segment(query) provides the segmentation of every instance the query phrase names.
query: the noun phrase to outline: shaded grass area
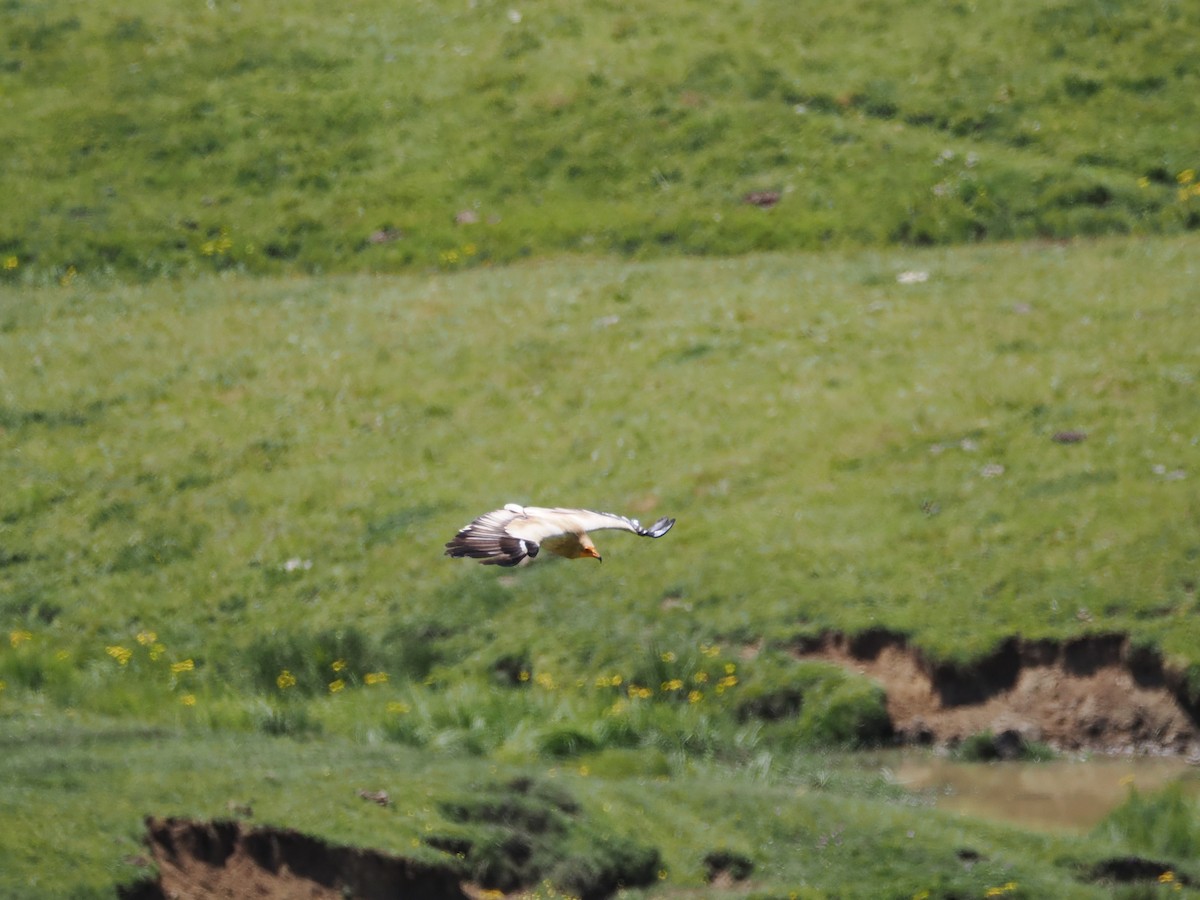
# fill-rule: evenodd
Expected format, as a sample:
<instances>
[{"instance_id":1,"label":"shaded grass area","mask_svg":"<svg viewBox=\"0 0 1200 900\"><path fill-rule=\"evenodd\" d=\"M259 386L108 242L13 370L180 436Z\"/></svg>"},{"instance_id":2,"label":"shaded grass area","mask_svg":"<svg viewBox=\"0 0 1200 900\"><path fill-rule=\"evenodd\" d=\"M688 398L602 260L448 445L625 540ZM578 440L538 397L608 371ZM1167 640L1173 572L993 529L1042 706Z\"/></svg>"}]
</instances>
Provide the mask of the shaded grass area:
<instances>
[{"instance_id":1,"label":"shaded grass area","mask_svg":"<svg viewBox=\"0 0 1200 900\"><path fill-rule=\"evenodd\" d=\"M339 739L315 742L257 735L219 735L76 718L53 723L9 717L1 725L0 816L23 827L0 830L0 888L7 897L112 897L115 886L143 878L142 816L149 812L205 818L247 817L255 824L284 824L336 843L351 843L451 867L498 888L538 865L539 853L554 852L553 878L583 894L612 871L624 873L629 895L721 896L722 889L705 886L712 864L740 860L741 886L764 896L912 897L983 896L991 888L1016 897L1103 897L1112 889L1089 875L1100 861L1131 850L1121 839L1035 836L922 808L876 774L844 767L829 757L800 757L768 778L717 768L675 768L668 779L627 761L624 770L601 758L583 758L568 766L491 764ZM388 793L386 807L362 798L363 791ZM657 887L639 889L634 872ZM1186 877L1186 861L1175 857L1176 870ZM529 855L511 852L522 841Z\"/></svg>"},{"instance_id":2,"label":"shaded grass area","mask_svg":"<svg viewBox=\"0 0 1200 900\"><path fill-rule=\"evenodd\" d=\"M347 11L311 2L293 3L285 16L248 6L131 2L116 8L70 0L7 3L0 81L6 99L0 279L36 282L109 273L123 279L230 269L254 272L392 271L435 266L453 269L562 251L603 252L638 257L892 243L924 244L1044 236L1179 232L1200 223L1197 12L1184 2L1154 8L1089 0L987 7L958 3L717 4L698 12L691 4L428 4L402 9L372 0Z\"/></svg>"}]
</instances>

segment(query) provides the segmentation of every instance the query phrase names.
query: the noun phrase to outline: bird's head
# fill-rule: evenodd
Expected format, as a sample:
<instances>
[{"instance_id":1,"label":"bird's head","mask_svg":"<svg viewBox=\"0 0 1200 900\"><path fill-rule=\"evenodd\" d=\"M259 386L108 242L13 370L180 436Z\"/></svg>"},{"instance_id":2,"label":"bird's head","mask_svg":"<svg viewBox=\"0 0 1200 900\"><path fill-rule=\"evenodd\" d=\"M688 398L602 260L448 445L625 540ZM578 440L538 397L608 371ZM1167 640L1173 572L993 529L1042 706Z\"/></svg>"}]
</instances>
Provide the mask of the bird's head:
<instances>
[{"instance_id":1,"label":"bird's head","mask_svg":"<svg viewBox=\"0 0 1200 900\"><path fill-rule=\"evenodd\" d=\"M593 558L602 563L602 558L596 547L592 544L588 543L580 548L579 557L582 558Z\"/></svg>"}]
</instances>

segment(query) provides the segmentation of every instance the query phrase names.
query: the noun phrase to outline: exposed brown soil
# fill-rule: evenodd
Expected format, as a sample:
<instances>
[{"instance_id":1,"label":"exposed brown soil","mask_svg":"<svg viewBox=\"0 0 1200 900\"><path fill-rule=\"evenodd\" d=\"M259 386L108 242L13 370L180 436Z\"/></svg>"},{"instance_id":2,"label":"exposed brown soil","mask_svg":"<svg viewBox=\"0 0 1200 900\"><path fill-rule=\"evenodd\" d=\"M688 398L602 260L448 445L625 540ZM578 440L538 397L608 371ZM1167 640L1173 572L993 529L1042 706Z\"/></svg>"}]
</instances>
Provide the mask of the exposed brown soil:
<instances>
[{"instance_id":1,"label":"exposed brown soil","mask_svg":"<svg viewBox=\"0 0 1200 900\"><path fill-rule=\"evenodd\" d=\"M1009 639L991 655L968 666L934 662L896 633L873 631L851 636L835 633L795 640L790 649L795 657L829 661L878 681L886 692L888 713L897 736L908 743L954 744L980 732L1008 733L1066 750L1200 754L1200 699L1190 693L1183 674L1169 669L1155 652L1133 647L1124 634L1095 635L1062 642ZM450 866L429 865L374 850L337 846L286 828L252 827L237 821L198 822L171 818L147 818L147 846L159 875L121 890L124 900L217 900L227 898L259 898L263 900L336 900L348 896L370 900L402 896L411 900L470 900L483 894ZM1117 881L1140 877L1143 869L1157 876L1164 863L1117 860L1093 877ZM708 861L712 883L734 882L748 875L750 866L732 858Z\"/></svg>"},{"instance_id":2,"label":"exposed brown soil","mask_svg":"<svg viewBox=\"0 0 1200 900\"><path fill-rule=\"evenodd\" d=\"M898 738L909 743L954 744L976 733L1016 732L1026 740L1041 741L1059 749L1149 753L1197 753L1200 749L1200 705L1188 692L1182 673L1171 671L1154 651L1133 647L1125 635L1104 634L1063 641L1010 639L986 658L966 667L932 662L902 636L879 630L852 636L836 633L796 640L791 649L796 658L827 660L876 680L886 692L888 711Z\"/></svg>"},{"instance_id":3,"label":"exposed brown soil","mask_svg":"<svg viewBox=\"0 0 1200 900\"><path fill-rule=\"evenodd\" d=\"M120 891L124 900L331 900L342 900L349 895L364 900L403 897L410 900L468 900L458 875L448 867L432 866L373 850L336 846L296 831L265 827L250 827L235 821L198 822L171 818L147 818L147 845L160 875Z\"/></svg>"}]
</instances>

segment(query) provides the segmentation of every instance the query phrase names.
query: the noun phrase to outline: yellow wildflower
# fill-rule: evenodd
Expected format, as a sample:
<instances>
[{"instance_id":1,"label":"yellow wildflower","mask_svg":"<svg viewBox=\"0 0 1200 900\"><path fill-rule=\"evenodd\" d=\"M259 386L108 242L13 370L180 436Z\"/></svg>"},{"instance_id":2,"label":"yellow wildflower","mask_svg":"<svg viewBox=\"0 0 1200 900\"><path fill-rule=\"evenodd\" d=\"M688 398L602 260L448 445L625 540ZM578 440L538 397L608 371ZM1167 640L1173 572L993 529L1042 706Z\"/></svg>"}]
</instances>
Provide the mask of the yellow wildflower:
<instances>
[{"instance_id":1,"label":"yellow wildflower","mask_svg":"<svg viewBox=\"0 0 1200 900\"><path fill-rule=\"evenodd\" d=\"M10 271L15 270L19 265L18 257L11 255L4 259L4 269Z\"/></svg>"},{"instance_id":2,"label":"yellow wildflower","mask_svg":"<svg viewBox=\"0 0 1200 900\"><path fill-rule=\"evenodd\" d=\"M232 241L226 228L222 228L219 237L202 243L200 249L202 254L206 256L223 255L229 251L232 247Z\"/></svg>"},{"instance_id":3,"label":"yellow wildflower","mask_svg":"<svg viewBox=\"0 0 1200 900\"><path fill-rule=\"evenodd\" d=\"M345 688L345 684L344 680L339 678L329 683L328 687L331 694L335 694L341 691Z\"/></svg>"},{"instance_id":4,"label":"yellow wildflower","mask_svg":"<svg viewBox=\"0 0 1200 900\"><path fill-rule=\"evenodd\" d=\"M295 686L297 682L295 676L287 669L283 669L277 677L276 682L278 689L283 690Z\"/></svg>"},{"instance_id":5,"label":"yellow wildflower","mask_svg":"<svg viewBox=\"0 0 1200 900\"><path fill-rule=\"evenodd\" d=\"M132 655L132 651L120 645L112 645L105 648L106 652L121 666L127 665Z\"/></svg>"},{"instance_id":6,"label":"yellow wildflower","mask_svg":"<svg viewBox=\"0 0 1200 900\"><path fill-rule=\"evenodd\" d=\"M23 643L30 641L32 638L32 633L26 630L12 630L9 636L11 645L14 649L18 647Z\"/></svg>"},{"instance_id":7,"label":"yellow wildflower","mask_svg":"<svg viewBox=\"0 0 1200 900\"><path fill-rule=\"evenodd\" d=\"M336 673L343 671L347 666L346 660L342 659L336 659L331 665L331 669Z\"/></svg>"},{"instance_id":8,"label":"yellow wildflower","mask_svg":"<svg viewBox=\"0 0 1200 900\"><path fill-rule=\"evenodd\" d=\"M697 683L702 684L707 683L709 679L708 673L703 671L699 671L693 676L693 680Z\"/></svg>"},{"instance_id":9,"label":"yellow wildflower","mask_svg":"<svg viewBox=\"0 0 1200 900\"><path fill-rule=\"evenodd\" d=\"M534 678L535 684L548 690L554 689L555 683L552 675L543 672L537 674Z\"/></svg>"},{"instance_id":10,"label":"yellow wildflower","mask_svg":"<svg viewBox=\"0 0 1200 900\"><path fill-rule=\"evenodd\" d=\"M195 667L193 659L189 658L184 660L171 664L170 669L173 674L179 674L186 672L193 671Z\"/></svg>"},{"instance_id":11,"label":"yellow wildflower","mask_svg":"<svg viewBox=\"0 0 1200 900\"><path fill-rule=\"evenodd\" d=\"M733 662L729 662L724 665L724 670L727 675L732 675L736 670L736 666Z\"/></svg>"},{"instance_id":12,"label":"yellow wildflower","mask_svg":"<svg viewBox=\"0 0 1200 900\"><path fill-rule=\"evenodd\" d=\"M676 678L663 682L660 689L664 692L675 691L681 689L683 686L683 680Z\"/></svg>"},{"instance_id":13,"label":"yellow wildflower","mask_svg":"<svg viewBox=\"0 0 1200 900\"><path fill-rule=\"evenodd\" d=\"M696 690L691 690L688 695L688 702L692 704L699 703L703 698L703 692Z\"/></svg>"},{"instance_id":14,"label":"yellow wildflower","mask_svg":"<svg viewBox=\"0 0 1200 900\"><path fill-rule=\"evenodd\" d=\"M663 662L670 663L676 661L676 654L672 651L666 651L661 654L660 658Z\"/></svg>"},{"instance_id":15,"label":"yellow wildflower","mask_svg":"<svg viewBox=\"0 0 1200 900\"><path fill-rule=\"evenodd\" d=\"M405 714L410 711L410 707L405 703L397 701L389 702L386 708L389 713L401 715Z\"/></svg>"},{"instance_id":16,"label":"yellow wildflower","mask_svg":"<svg viewBox=\"0 0 1200 900\"><path fill-rule=\"evenodd\" d=\"M154 644L157 640L157 636L155 632L149 631L141 631L136 636L136 640L139 645L146 646Z\"/></svg>"},{"instance_id":17,"label":"yellow wildflower","mask_svg":"<svg viewBox=\"0 0 1200 900\"><path fill-rule=\"evenodd\" d=\"M160 643L155 643L150 647L149 656L152 661L156 661L162 657L166 651L166 647Z\"/></svg>"},{"instance_id":18,"label":"yellow wildflower","mask_svg":"<svg viewBox=\"0 0 1200 900\"><path fill-rule=\"evenodd\" d=\"M189 693L181 696L180 700L183 705L189 707L195 706L196 702L196 698L194 694Z\"/></svg>"},{"instance_id":19,"label":"yellow wildflower","mask_svg":"<svg viewBox=\"0 0 1200 900\"><path fill-rule=\"evenodd\" d=\"M375 673L368 673L364 675L364 682L368 685L372 685L386 683L388 680L388 675L384 672L379 672Z\"/></svg>"},{"instance_id":20,"label":"yellow wildflower","mask_svg":"<svg viewBox=\"0 0 1200 900\"><path fill-rule=\"evenodd\" d=\"M1161 873L1158 877L1158 882L1164 884L1168 884L1175 881L1175 875L1173 871L1168 870Z\"/></svg>"},{"instance_id":21,"label":"yellow wildflower","mask_svg":"<svg viewBox=\"0 0 1200 900\"><path fill-rule=\"evenodd\" d=\"M1195 181L1196 174L1194 169L1189 168L1180 172L1177 177L1177 182L1182 185L1188 185Z\"/></svg>"},{"instance_id":22,"label":"yellow wildflower","mask_svg":"<svg viewBox=\"0 0 1200 900\"><path fill-rule=\"evenodd\" d=\"M530 674L528 670L521 670L518 675L519 682L529 682Z\"/></svg>"},{"instance_id":23,"label":"yellow wildflower","mask_svg":"<svg viewBox=\"0 0 1200 900\"><path fill-rule=\"evenodd\" d=\"M1017 886L1017 882L1008 882L1001 886L996 886L988 888L985 893L985 897L991 897L1002 896L1005 894L1010 893L1016 890Z\"/></svg>"}]
</instances>

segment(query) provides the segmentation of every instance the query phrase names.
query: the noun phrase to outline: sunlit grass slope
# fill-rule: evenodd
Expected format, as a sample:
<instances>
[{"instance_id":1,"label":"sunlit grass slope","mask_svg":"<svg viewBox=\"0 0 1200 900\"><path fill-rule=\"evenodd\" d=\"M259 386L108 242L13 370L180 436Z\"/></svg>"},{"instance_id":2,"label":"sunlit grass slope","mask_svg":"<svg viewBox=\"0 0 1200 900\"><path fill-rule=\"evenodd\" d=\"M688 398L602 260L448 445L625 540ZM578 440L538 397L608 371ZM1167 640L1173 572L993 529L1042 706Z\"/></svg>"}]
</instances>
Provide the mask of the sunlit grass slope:
<instances>
[{"instance_id":1,"label":"sunlit grass slope","mask_svg":"<svg viewBox=\"0 0 1200 900\"><path fill-rule=\"evenodd\" d=\"M825 629L894 628L939 658L972 659L1013 633L1038 638L1124 630L1182 664L1200 664L1195 568L1199 545L1196 475L1200 333L1191 298L1198 271L1192 242L1184 240L633 264L565 262L429 277L254 281L232 278L107 290L75 286L0 296L0 614L12 638L0 651L9 704L27 689L57 705L135 706L151 681L174 710L203 720L250 698L327 694L331 683L377 694L370 716L385 717L386 702L428 712L424 728L392 723L401 738L427 742L444 724L427 691L478 682L495 721L472 738L475 750L556 740L517 729L514 720L561 718L590 728L635 685L650 691L691 724L729 721L738 691L788 665L770 653L743 663L741 648L765 639L768 649ZM472 516L510 501L598 507L640 516L676 515L677 528L658 542L601 533L605 563L554 561L512 574L442 557L442 543ZM665 724L650 718L631 730L588 739L616 743Z\"/></svg>"},{"instance_id":2,"label":"sunlit grass slope","mask_svg":"<svg viewBox=\"0 0 1200 900\"><path fill-rule=\"evenodd\" d=\"M7 0L0 44L0 191L0 278L37 283L77 272L137 278L229 268L252 271L362 271L465 266L563 250L647 256L1021 237L1180 231L1200 223L1200 100L1200 10L1189 2L1139 4L1096 0L1025 0L1004 4L895 0L743 3L391 2L256 4ZM771 210L744 202L756 192L779 199Z\"/></svg>"},{"instance_id":3,"label":"sunlit grass slope","mask_svg":"<svg viewBox=\"0 0 1200 900\"><path fill-rule=\"evenodd\" d=\"M703 853L730 850L751 859L767 892L879 896L976 896L1014 882L1027 897L1098 895L1079 873L1135 833L1138 818L1084 846L961 823L897 801L887 786L825 775L811 748L871 743L886 732L878 686L786 654L788 641L826 629L894 628L939 658L971 659L1013 632L1036 638L1125 630L1182 666L1200 663L1195 567L1200 541L1195 490L1200 332L1194 312L1195 242L1178 239L616 264L566 260L444 275L265 280L228 276L107 289L81 278L61 287L0 290L0 811L0 893L15 896L102 896L134 874L128 858L145 812L222 815L226 801L251 802L261 820L317 831L335 841L432 854L426 835L493 835L446 813L447 805L525 771L565 778L584 811L563 840L660 856L670 889L703 890ZM442 557L442 543L474 515L508 501L584 505L679 522L661 541L602 532L605 563L554 561L508 573ZM386 788L398 802L384 811L358 798L355 790ZM986 860L964 867L959 845Z\"/></svg>"}]
</instances>

